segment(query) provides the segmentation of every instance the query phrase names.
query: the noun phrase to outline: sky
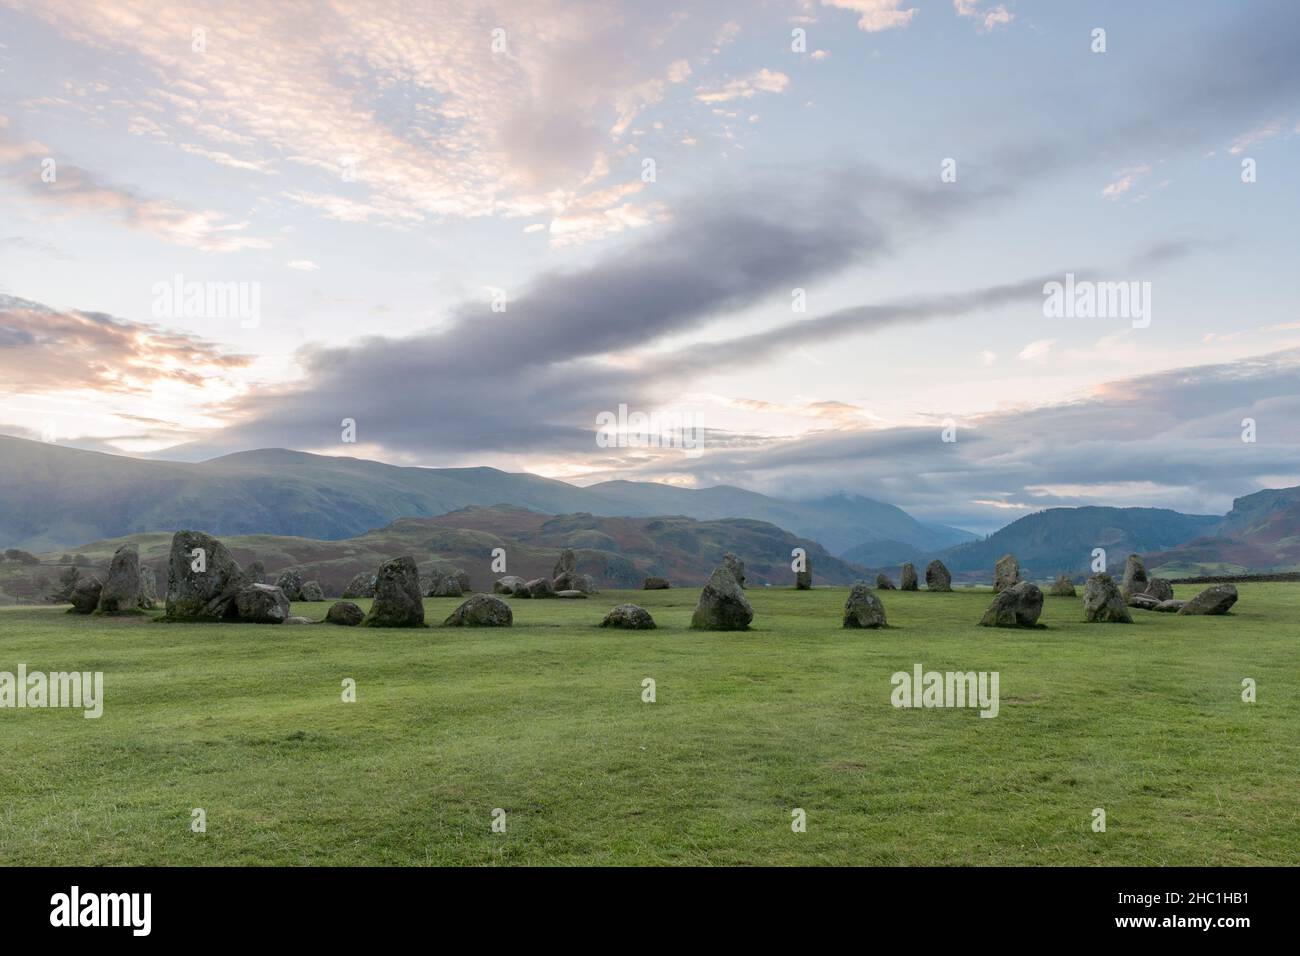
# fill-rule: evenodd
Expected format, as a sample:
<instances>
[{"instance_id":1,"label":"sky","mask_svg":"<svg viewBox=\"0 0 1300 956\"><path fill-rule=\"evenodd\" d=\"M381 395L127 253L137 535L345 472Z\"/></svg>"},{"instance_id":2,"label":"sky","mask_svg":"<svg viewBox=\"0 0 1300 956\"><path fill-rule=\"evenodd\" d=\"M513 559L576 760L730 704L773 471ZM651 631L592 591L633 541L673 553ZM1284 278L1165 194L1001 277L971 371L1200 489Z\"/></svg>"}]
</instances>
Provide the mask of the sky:
<instances>
[{"instance_id":1,"label":"sky","mask_svg":"<svg viewBox=\"0 0 1300 956\"><path fill-rule=\"evenodd\" d=\"M1237 495L1300 483L1300 185L1300 5L1286 0L1124 3L955 0L798 0L690 2L135 2L131 0L0 0L0 433L115 453L193 461L268 446L426 466L488 465L586 484L618 477L704 487L724 483L797 498L849 491L899 505L919 518L986 532L1047 506L1098 504L1224 513Z\"/></svg>"}]
</instances>

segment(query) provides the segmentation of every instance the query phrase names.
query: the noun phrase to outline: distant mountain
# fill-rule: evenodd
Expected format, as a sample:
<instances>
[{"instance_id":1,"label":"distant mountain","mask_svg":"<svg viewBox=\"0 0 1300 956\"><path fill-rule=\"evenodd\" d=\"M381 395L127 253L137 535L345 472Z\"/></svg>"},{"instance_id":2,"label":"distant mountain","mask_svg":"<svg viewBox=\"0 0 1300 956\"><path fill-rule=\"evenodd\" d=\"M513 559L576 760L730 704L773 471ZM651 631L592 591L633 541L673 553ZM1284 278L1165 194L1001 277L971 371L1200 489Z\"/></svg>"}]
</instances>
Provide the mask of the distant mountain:
<instances>
[{"instance_id":1,"label":"distant mountain","mask_svg":"<svg viewBox=\"0 0 1300 956\"><path fill-rule=\"evenodd\" d=\"M647 575L665 576L677 586L700 586L728 551L738 554L746 564L748 586L792 585L791 550L804 547L811 561L815 583L846 585L861 577L864 571L828 554L819 544L793 535L769 523L743 519L700 521L684 517L603 517L586 514L549 515L507 505L488 508L471 507L434 518L404 518L353 538L330 541L268 535L230 535L221 537L244 567L261 560L270 579L288 567L302 567L305 580L319 580L328 595L338 595L357 572L373 572L384 559L407 554L414 556L423 574L437 568L463 567L477 590L488 590L499 575L491 572L492 549L505 548L508 573L528 577L549 576L562 548L574 548L580 572L591 574L601 587L638 588ZM0 603L36 600L53 589L62 552L40 554L41 566L0 563ZM100 541L70 549L90 562L89 574L103 571L117 547L129 540L139 544L142 562L154 568L165 583L171 533L148 533Z\"/></svg>"},{"instance_id":2,"label":"distant mountain","mask_svg":"<svg viewBox=\"0 0 1300 956\"><path fill-rule=\"evenodd\" d=\"M692 490L654 483L614 481L585 488L529 474L509 473L490 468L428 468L400 467L362 459L324 456L284 450L261 450L230 455L197 464L137 459L0 436L0 546L39 550L71 547L90 540L185 527L201 528L220 535L260 533L335 540L353 537L403 517L435 516L469 506L512 505L544 513L643 516L678 514L699 519L746 518L766 521L816 541L834 554L866 541L896 541L908 546L934 550L962 541L969 533L918 522L896 507L859 496L841 495L810 501L788 501L728 486Z\"/></svg>"},{"instance_id":3,"label":"distant mountain","mask_svg":"<svg viewBox=\"0 0 1300 956\"><path fill-rule=\"evenodd\" d=\"M1063 573L1076 577L1090 572L1093 548L1105 548L1110 569L1121 569L1129 553L1145 554L1166 549L1203 535L1225 520L1218 516L1187 515L1167 509L1092 507L1054 508L1020 518L985 539L956 546L939 556L955 575L992 579L994 563L1005 554L1014 554L1021 564L1023 577L1042 580Z\"/></svg>"},{"instance_id":4,"label":"distant mountain","mask_svg":"<svg viewBox=\"0 0 1300 956\"><path fill-rule=\"evenodd\" d=\"M1234 500L1232 509L1207 535L1147 556L1148 567L1168 577L1300 570L1300 487L1260 491Z\"/></svg>"}]
</instances>

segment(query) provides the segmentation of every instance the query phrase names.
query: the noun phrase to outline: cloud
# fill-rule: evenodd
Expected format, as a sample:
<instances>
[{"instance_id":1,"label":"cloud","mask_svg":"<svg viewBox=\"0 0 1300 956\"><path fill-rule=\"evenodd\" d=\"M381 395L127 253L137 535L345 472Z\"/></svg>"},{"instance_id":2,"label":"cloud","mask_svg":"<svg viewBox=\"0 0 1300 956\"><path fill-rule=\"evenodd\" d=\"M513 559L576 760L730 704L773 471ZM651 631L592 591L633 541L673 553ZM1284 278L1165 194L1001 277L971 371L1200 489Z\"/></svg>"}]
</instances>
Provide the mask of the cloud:
<instances>
[{"instance_id":1,"label":"cloud","mask_svg":"<svg viewBox=\"0 0 1300 956\"><path fill-rule=\"evenodd\" d=\"M1132 189L1141 177L1149 173L1151 169L1150 164L1141 164L1121 170L1115 174L1117 178L1102 189L1101 194L1104 198L1111 200L1117 200Z\"/></svg>"},{"instance_id":2,"label":"cloud","mask_svg":"<svg viewBox=\"0 0 1300 956\"><path fill-rule=\"evenodd\" d=\"M749 99L760 93L783 93L789 83L789 77L781 72L762 68L746 76L732 80L719 87L712 88L702 87L697 89L695 99L707 103L725 102L737 99Z\"/></svg>"},{"instance_id":3,"label":"cloud","mask_svg":"<svg viewBox=\"0 0 1300 956\"><path fill-rule=\"evenodd\" d=\"M1014 14L1003 4L999 3L994 6L982 8L978 0L953 0L953 4L956 14L961 17L975 19L980 22L980 29L984 32L990 32L999 26L1006 26L1014 20Z\"/></svg>"},{"instance_id":4,"label":"cloud","mask_svg":"<svg viewBox=\"0 0 1300 956\"><path fill-rule=\"evenodd\" d=\"M822 0L822 5L853 11L860 14L858 28L866 32L879 32L907 26L918 12L916 8L903 8L904 0Z\"/></svg>"},{"instance_id":5,"label":"cloud","mask_svg":"<svg viewBox=\"0 0 1300 956\"><path fill-rule=\"evenodd\" d=\"M1023 348L1017 355L1020 360L1030 362L1043 362L1056 342L1056 339L1043 339L1032 342Z\"/></svg>"},{"instance_id":6,"label":"cloud","mask_svg":"<svg viewBox=\"0 0 1300 956\"><path fill-rule=\"evenodd\" d=\"M288 261L285 265L291 269L310 272L319 270L319 265L313 261L304 259Z\"/></svg>"}]
</instances>

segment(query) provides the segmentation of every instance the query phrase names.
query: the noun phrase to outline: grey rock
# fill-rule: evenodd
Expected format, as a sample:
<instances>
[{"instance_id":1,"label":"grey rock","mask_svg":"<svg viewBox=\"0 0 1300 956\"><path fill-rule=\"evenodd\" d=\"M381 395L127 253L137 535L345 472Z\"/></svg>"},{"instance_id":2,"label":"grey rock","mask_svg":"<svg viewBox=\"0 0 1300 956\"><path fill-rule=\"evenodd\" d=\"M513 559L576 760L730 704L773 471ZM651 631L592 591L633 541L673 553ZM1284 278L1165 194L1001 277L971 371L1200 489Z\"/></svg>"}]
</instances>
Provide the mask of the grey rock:
<instances>
[{"instance_id":1,"label":"grey rock","mask_svg":"<svg viewBox=\"0 0 1300 956\"><path fill-rule=\"evenodd\" d=\"M995 565L994 593L1000 593L1013 587L1020 582L1020 566L1014 555L1008 554L998 560Z\"/></svg>"},{"instance_id":2,"label":"grey rock","mask_svg":"<svg viewBox=\"0 0 1300 956\"><path fill-rule=\"evenodd\" d=\"M290 616L283 621L287 625L310 625L318 622L306 617L300 616Z\"/></svg>"},{"instance_id":3,"label":"grey rock","mask_svg":"<svg viewBox=\"0 0 1300 956\"><path fill-rule=\"evenodd\" d=\"M256 583L246 585L239 590L236 597L236 604L239 621L247 623L282 624L290 617L290 602L280 587Z\"/></svg>"},{"instance_id":4,"label":"grey rock","mask_svg":"<svg viewBox=\"0 0 1300 956\"><path fill-rule=\"evenodd\" d=\"M152 568L142 564L140 570L139 608L144 609L153 609L156 605L158 600L157 579L156 573Z\"/></svg>"},{"instance_id":5,"label":"grey rock","mask_svg":"<svg viewBox=\"0 0 1300 956\"><path fill-rule=\"evenodd\" d=\"M1126 560L1124 573L1120 590L1122 595L1126 602L1133 595L1145 591L1148 585L1148 576L1144 565L1140 556L1136 554L1130 554Z\"/></svg>"},{"instance_id":6,"label":"grey rock","mask_svg":"<svg viewBox=\"0 0 1300 956\"><path fill-rule=\"evenodd\" d=\"M70 596L72 606L71 613L90 614L95 611L98 606L103 586L102 582L97 577L88 577L78 581Z\"/></svg>"},{"instance_id":7,"label":"grey rock","mask_svg":"<svg viewBox=\"0 0 1300 956\"><path fill-rule=\"evenodd\" d=\"M623 629L654 629L656 625L648 611L635 604L623 604L615 607L609 611L599 626Z\"/></svg>"},{"instance_id":8,"label":"grey rock","mask_svg":"<svg viewBox=\"0 0 1300 956\"><path fill-rule=\"evenodd\" d=\"M746 584L746 574L744 562L732 553L726 553L723 559L723 566L732 574L740 588L745 588Z\"/></svg>"},{"instance_id":9,"label":"grey rock","mask_svg":"<svg viewBox=\"0 0 1300 956\"><path fill-rule=\"evenodd\" d=\"M576 572L577 568L577 563L576 554L573 549L565 548L562 551L553 569L551 578L559 578L564 575Z\"/></svg>"},{"instance_id":10,"label":"grey rock","mask_svg":"<svg viewBox=\"0 0 1300 956\"><path fill-rule=\"evenodd\" d=\"M538 578L527 582L527 589L530 597L534 599L539 599L552 598L556 595L550 580L545 578Z\"/></svg>"},{"instance_id":11,"label":"grey rock","mask_svg":"<svg viewBox=\"0 0 1300 956\"><path fill-rule=\"evenodd\" d=\"M886 573L880 571L876 578L876 590L895 590L896 588Z\"/></svg>"},{"instance_id":12,"label":"grey rock","mask_svg":"<svg viewBox=\"0 0 1300 956\"><path fill-rule=\"evenodd\" d=\"M1238 599L1238 591L1233 584L1218 584L1207 588L1188 601L1177 613L1181 615L1219 615L1226 614Z\"/></svg>"},{"instance_id":13,"label":"grey rock","mask_svg":"<svg viewBox=\"0 0 1300 956\"><path fill-rule=\"evenodd\" d=\"M420 591L418 569L413 558L408 555L386 561L378 568L375 596L369 613L363 623L370 627L393 627L398 628L423 627L425 619L424 608Z\"/></svg>"},{"instance_id":14,"label":"grey rock","mask_svg":"<svg viewBox=\"0 0 1300 956\"><path fill-rule=\"evenodd\" d=\"M456 568L451 572L451 576L455 579L462 593L466 593L472 591L470 576L464 569Z\"/></svg>"},{"instance_id":15,"label":"grey rock","mask_svg":"<svg viewBox=\"0 0 1300 956\"><path fill-rule=\"evenodd\" d=\"M1164 578L1154 577L1149 580L1147 587L1144 593L1156 598L1159 601L1166 601L1174 598L1174 590L1171 582Z\"/></svg>"},{"instance_id":16,"label":"grey rock","mask_svg":"<svg viewBox=\"0 0 1300 956\"><path fill-rule=\"evenodd\" d=\"M239 589L247 582L240 567L224 544L214 537L202 532L183 530L174 534L169 555L166 616L169 620L212 620L233 619L237 617L236 599ZM202 551L204 558L203 571L194 570L194 551Z\"/></svg>"},{"instance_id":17,"label":"grey rock","mask_svg":"<svg viewBox=\"0 0 1300 956\"><path fill-rule=\"evenodd\" d=\"M1154 608L1155 611L1167 613L1176 613L1182 609L1187 602L1183 600L1173 599L1162 601Z\"/></svg>"},{"instance_id":18,"label":"grey rock","mask_svg":"<svg viewBox=\"0 0 1300 956\"><path fill-rule=\"evenodd\" d=\"M1067 575L1061 574L1055 580L1049 589L1049 594L1056 596L1062 596L1075 597L1077 592L1074 584Z\"/></svg>"},{"instance_id":19,"label":"grey rock","mask_svg":"<svg viewBox=\"0 0 1300 956\"><path fill-rule=\"evenodd\" d=\"M303 589L304 585L302 573L299 569L291 568L282 572L278 577L275 586L279 587L291 602L305 600L303 596Z\"/></svg>"},{"instance_id":20,"label":"grey rock","mask_svg":"<svg viewBox=\"0 0 1300 956\"><path fill-rule=\"evenodd\" d=\"M443 623L447 626L485 627L507 627L513 625L513 617L511 609L507 603L495 596L484 594L475 594L459 606Z\"/></svg>"},{"instance_id":21,"label":"grey rock","mask_svg":"<svg viewBox=\"0 0 1300 956\"><path fill-rule=\"evenodd\" d=\"M140 601L140 571L138 547L134 544L127 544L117 549L111 561L109 570L101 592L97 613L108 615L138 613Z\"/></svg>"},{"instance_id":22,"label":"grey rock","mask_svg":"<svg viewBox=\"0 0 1300 956\"><path fill-rule=\"evenodd\" d=\"M360 607L354 603L346 601L340 601L333 604L327 612L325 620L328 623L341 626L355 626L360 625L364 617L364 613Z\"/></svg>"},{"instance_id":23,"label":"grey rock","mask_svg":"<svg viewBox=\"0 0 1300 956\"><path fill-rule=\"evenodd\" d=\"M925 576L928 591L951 592L951 574L943 563L936 558L926 567Z\"/></svg>"},{"instance_id":24,"label":"grey rock","mask_svg":"<svg viewBox=\"0 0 1300 956\"><path fill-rule=\"evenodd\" d=\"M354 576L344 590L342 596L344 598L373 598L375 590L376 575L372 573L362 572Z\"/></svg>"},{"instance_id":25,"label":"grey rock","mask_svg":"<svg viewBox=\"0 0 1300 956\"><path fill-rule=\"evenodd\" d=\"M433 579L431 589L428 593L432 597L452 597L457 598L462 597L464 592L461 586L460 581L454 574L436 574Z\"/></svg>"},{"instance_id":26,"label":"grey rock","mask_svg":"<svg viewBox=\"0 0 1300 956\"><path fill-rule=\"evenodd\" d=\"M1092 623L1131 623L1132 620L1119 589L1111 577L1103 571L1090 576L1084 587L1083 602L1085 621Z\"/></svg>"},{"instance_id":27,"label":"grey rock","mask_svg":"<svg viewBox=\"0 0 1300 956\"><path fill-rule=\"evenodd\" d=\"M301 596L301 600L305 602L319 602L325 600L325 596L319 582L313 581L309 581L302 584Z\"/></svg>"},{"instance_id":28,"label":"grey rock","mask_svg":"<svg viewBox=\"0 0 1300 956\"><path fill-rule=\"evenodd\" d=\"M527 588L527 583L521 578L514 575L506 575L494 582L493 587L493 593L510 595L517 593L518 589L523 588L526 594Z\"/></svg>"},{"instance_id":29,"label":"grey rock","mask_svg":"<svg viewBox=\"0 0 1300 956\"><path fill-rule=\"evenodd\" d=\"M1145 610L1156 610L1161 601L1156 598L1148 594L1142 593L1132 595L1127 602L1129 607Z\"/></svg>"},{"instance_id":30,"label":"grey rock","mask_svg":"<svg viewBox=\"0 0 1300 956\"><path fill-rule=\"evenodd\" d=\"M812 564L811 557L805 553L803 560L804 566L804 570L795 572L795 586L797 590L807 590L812 588Z\"/></svg>"},{"instance_id":31,"label":"grey rock","mask_svg":"<svg viewBox=\"0 0 1300 956\"><path fill-rule=\"evenodd\" d=\"M980 621L980 626L1005 627L1035 627L1042 610L1044 596L1040 589L1031 582L1019 582L998 593Z\"/></svg>"},{"instance_id":32,"label":"grey rock","mask_svg":"<svg viewBox=\"0 0 1300 956\"><path fill-rule=\"evenodd\" d=\"M668 578L651 576L644 579L643 584L643 590L671 589L671 584Z\"/></svg>"},{"instance_id":33,"label":"grey rock","mask_svg":"<svg viewBox=\"0 0 1300 956\"><path fill-rule=\"evenodd\" d=\"M852 588L844 606L843 628L860 628L871 629L885 627L887 623L884 605L865 581L856 583Z\"/></svg>"},{"instance_id":34,"label":"grey rock","mask_svg":"<svg viewBox=\"0 0 1300 956\"><path fill-rule=\"evenodd\" d=\"M915 566L911 563L904 563L901 568L900 583L900 589L904 591L918 591L918 578Z\"/></svg>"},{"instance_id":35,"label":"grey rock","mask_svg":"<svg viewBox=\"0 0 1300 956\"><path fill-rule=\"evenodd\" d=\"M734 571L724 565L714 570L702 591L691 621L691 628L710 630L745 630L753 619L753 609L736 579Z\"/></svg>"},{"instance_id":36,"label":"grey rock","mask_svg":"<svg viewBox=\"0 0 1300 956\"><path fill-rule=\"evenodd\" d=\"M562 599L587 599L588 595L582 591L574 589L566 589L555 592L555 597Z\"/></svg>"}]
</instances>

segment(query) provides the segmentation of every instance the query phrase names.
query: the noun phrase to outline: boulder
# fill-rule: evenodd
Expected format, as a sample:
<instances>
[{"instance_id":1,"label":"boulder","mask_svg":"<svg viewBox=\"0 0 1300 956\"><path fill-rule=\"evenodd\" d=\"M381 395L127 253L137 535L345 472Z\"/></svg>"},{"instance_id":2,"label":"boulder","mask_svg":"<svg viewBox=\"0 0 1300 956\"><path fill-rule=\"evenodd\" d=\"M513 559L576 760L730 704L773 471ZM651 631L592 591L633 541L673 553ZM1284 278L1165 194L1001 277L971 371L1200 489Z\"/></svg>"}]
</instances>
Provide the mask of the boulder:
<instances>
[{"instance_id":1,"label":"boulder","mask_svg":"<svg viewBox=\"0 0 1300 956\"><path fill-rule=\"evenodd\" d=\"M896 589L889 577L885 572L879 572L876 578L876 590L892 590Z\"/></svg>"},{"instance_id":2,"label":"boulder","mask_svg":"<svg viewBox=\"0 0 1300 956\"><path fill-rule=\"evenodd\" d=\"M900 589L904 591L918 591L918 579L915 566L911 563L904 563L901 568L900 583Z\"/></svg>"},{"instance_id":3,"label":"boulder","mask_svg":"<svg viewBox=\"0 0 1300 956\"><path fill-rule=\"evenodd\" d=\"M530 597L534 599L539 599L552 598L556 595L550 580L545 578L538 578L527 582L526 586Z\"/></svg>"},{"instance_id":4,"label":"boulder","mask_svg":"<svg viewBox=\"0 0 1300 956\"><path fill-rule=\"evenodd\" d=\"M1126 603L1132 595L1145 591L1148 585L1148 576L1141 558L1136 554L1130 554L1126 560L1124 573L1121 586L1121 593Z\"/></svg>"},{"instance_id":5,"label":"boulder","mask_svg":"<svg viewBox=\"0 0 1300 956\"><path fill-rule=\"evenodd\" d=\"M1181 615L1219 615L1226 614L1239 598L1234 584L1218 584L1207 588L1185 603L1177 613Z\"/></svg>"},{"instance_id":6,"label":"boulder","mask_svg":"<svg viewBox=\"0 0 1300 956\"><path fill-rule=\"evenodd\" d=\"M495 596L484 594L475 594L459 606L444 622L445 626L488 627L507 627L513 625L513 617L511 609L507 603Z\"/></svg>"},{"instance_id":7,"label":"boulder","mask_svg":"<svg viewBox=\"0 0 1300 956\"><path fill-rule=\"evenodd\" d=\"M805 553L803 560L804 570L795 572L795 586L797 590L807 590L812 588L812 565L811 558Z\"/></svg>"},{"instance_id":8,"label":"boulder","mask_svg":"<svg viewBox=\"0 0 1300 956\"><path fill-rule=\"evenodd\" d=\"M246 623L282 624L290 617L290 602L280 587L256 583L246 585L239 590L236 597L236 604L239 620Z\"/></svg>"},{"instance_id":9,"label":"boulder","mask_svg":"<svg viewBox=\"0 0 1300 956\"><path fill-rule=\"evenodd\" d=\"M745 588L746 584L746 574L744 562L732 553L726 553L723 559L723 566L732 574L740 588Z\"/></svg>"},{"instance_id":10,"label":"boulder","mask_svg":"<svg viewBox=\"0 0 1300 956\"><path fill-rule=\"evenodd\" d=\"M472 590L470 577L467 571L457 568L451 572L451 576L456 580L461 590L462 594Z\"/></svg>"},{"instance_id":11,"label":"boulder","mask_svg":"<svg viewBox=\"0 0 1300 956\"><path fill-rule=\"evenodd\" d=\"M1013 587L1020 582L1020 566L1014 555L1008 554L998 560L995 565L994 593L1000 593Z\"/></svg>"},{"instance_id":12,"label":"boulder","mask_svg":"<svg viewBox=\"0 0 1300 956\"><path fill-rule=\"evenodd\" d=\"M866 582L858 582L852 587L844 608L843 621L843 628L878 628L886 626L886 616L883 604Z\"/></svg>"},{"instance_id":13,"label":"boulder","mask_svg":"<svg viewBox=\"0 0 1300 956\"><path fill-rule=\"evenodd\" d=\"M462 597L464 592L461 586L460 581L454 574L436 574L433 579L431 588L428 593L430 597L450 597L457 598Z\"/></svg>"},{"instance_id":14,"label":"boulder","mask_svg":"<svg viewBox=\"0 0 1300 956\"><path fill-rule=\"evenodd\" d=\"M247 582L238 563L228 549L217 538L202 532L183 530L174 534L169 554L166 614L168 620L212 620L235 619L237 615L236 600L238 591ZM196 551L202 551L202 570L196 570Z\"/></svg>"},{"instance_id":15,"label":"boulder","mask_svg":"<svg viewBox=\"0 0 1300 956\"><path fill-rule=\"evenodd\" d=\"M340 601L333 604L328 611L325 619L326 623L343 626L355 626L360 625L364 617L362 609L354 603L346 601Z\"/></svg>"},{"instance_id":16,"label":"boulder","mask_svg":"<svg viewBox=\"0 0 1300 956\"><path fill-rule=\"evenodd\" d=\"M1132 620L1119 589L1111 577L1103 571L1090 576L1084 587L1083 600L1085 621L1092 623L1131 623Z\"/></svg>"},{"instance_id":17,"label":"boulder","mask_svg":"<svg viewBox=\"0 0 1300 956\"><path fill-rule=\"evenodd\" d=\"M644 578L643 585L643 590L671 589L671 584L668 578L651 576Z\"/></svg>"},{"instance_id":18,"label":"boulder","mask_svg":"<svg viewBox=\"0 0 1300 956\"><path fill-rule=\"evenodd\" d=\"M1035 627L1042 610L1044 596L1040 589L1032 582L1019 582L998 593L979 623L981 626L1002 627Z\"/></svg>"},{"instance_id":19,"label":"boulder","mask_svg":"<svg viewBox=\"0 0 1300 956\"><path fill-rule=\"evenodd\" d=\"M560 590L555 592L555 597L562 599L585 599L589 597L584 591L573 589Z\"/></svg>"},{"instance_id":20,"label":"boulder","mask_svg":"<svg viewBox=\"0 0 1300 956\"><path fill-rule=\"evenodd\" d=\"M363 624L370 627L423 627L425 619L424 608L419 586L418 568L412 557L404 556L386 561L379 568L376 577L375 598Z\"/></svg>"},{"instance_id":21,"label":"boulder","mask_svg":"<svg viewBox=\"0 0 1300 956\"><path fill-rule=\"evenodd\" d=\"M753 610L731 568L724 566L714 570L702 591L691 621L691 628L710 630L745 630L753 619Z\"/></svg>"},{"instance_id":22,"label":"boulder","mask_svg":"<svg viewBox=\"0 0 1300 956\"><path fill-rule=\"evenodd\" d=\"M1127 603L1129 607L1151 611L1156 610L1158 606L1161 602L1156 598L1150 595L1141 592L1130 597Z\"/></svg>"},{"instance_id":23,"label":"boulder","mask_svg":"<svg viewBox=\"0 0 1300 956\"><path fill-rule=\"evenodd\" d=\"M278 577L275 586L279 587L290 601L300 601L305 600L302 593L304 585L302 573L299 569L291 568L282 572Z\"/></svg>"},{"instance_id":24,"label":"boulder","mask_svg":"<svg viewBox=\"0 0 1300 956\"><path fill-rule=\"evenodd\" d=\"M1049 594L1056 596L1065 596L1072 597L1076 596L1076 590L1074 584L1066 574L1060 574L1049 588Z\"/></svg>"},{"instance_id":25,"label":"boulder","mask_svg":"<svg viewBox=\"0 0 1300 956\"><path fill-rule=\"evenodd\" d=\"M96 610L98 606L103 586L102 582L97 577L88 577L78 581L70 596L71 608L70 613L90 614Z\"/></svg>"},{"instance_id":26,"label":"boulder","mask_svg":"<svg viewBox=\"0 0 1300 956\"><path fill-rule=\"evenodd\" d=\"M625 629L654 629L656 626L650 613L639 606L632 604L621 604L610 610L598 626Z\"/></svg>"},{"instance_id":27,"label":"boulder","mask_svg":"<svg viewBox=\"0 0 1300 956\"><path fill-rule=\"evenodd\" d=\"M574 590L586 593L591 586L591 578L587 575L576 572L563 572L554 577L551 582L552 589L558 592L564 590Z\"/></svg>"},{"instance_id":28,"label":"boulder","mask_svg":"<svg viewBox=\"0 0 1300 956\"><path fill-rule=\"evenodd\" d=\"M925 576L928 591L951 592L951 574L943 563L936 558L926 567Z\"/></svg>"},{"instance_id":29,"label":"boulder","mask_svg":"<svg viewBox=\"0 0 1300 956\"><path fill-rule=\"evenodd\" d=\"M580 586L578 589L589 595L598 593L595 580L590 574L582 574L580 577Z\"/></svg>"},{"instance_id":30,"label":"boulder","mask_svg":"<svg viewBox=\"0 0 1300 956\"><path fill-rule=\"evenodd\" d=\"M325 596L319 582L314 581L310 581L303 584L301 592L301 600L305 602L319 602L325 600Z\"/></svg>"},{"instance_id":31,"label":"boulder","mask_svg":"<svg viewBox=\"0 0 1300 956\"><path fill-rule=\"evenodd\" d=\"M375 589L376 574L365 572L360 572L353 577L342 593L342 598L373 598Z\"/></svg>"},{"instance_id":32,"label":"boulder","mask_svg":"<svg viewBox=\"0 0 1300 956\"><path fill-rule=\"evenodd\" d=\"M1166 613L1177 613L1184 607L1187 602L1183 600L1173 599L1162 601L1153 609L1156 611Z\"/></svg>"},{"instance_id":33,"label":"boulder","mask_svg":"<svg viewBox=\"0 0 1300 956\"><path fill-rule=\"evenodd\" d=\"M140 601L140 571L138 547L134 544L127 544L117 549L111 561L107 577L104 582L96 611L100 614L110 615L138 613Z\"/></svg>"},{"instance_id":34,"label":"boulder","mask_svg":"<svg viewBox=\"0 0 1300 956\"><path fill-rule=\"evenodd\" d=\"M1167 579L1155 577L1150 579L1144 593L1153 597L1162 602L1173 599L1174 595L1172 583Z\"/></svg>"},{"instance_id":35,"label":"boulder","mask_svg":"<svg viewBox=\"0 0 1300 956\"><path fill-rule=\"evenodd\" d=\"M513 575L506 575L499 579L493 583L493 593L510 595L515 594L522 588L524 592L523 596L527 596L527 585L523 578Z\"/></svg>"},{"instance_id":36,"label":"boulder","mask_svg":"<svg viewBox=\"0 0 1300 956\"><path fill-rule=\"evenodd\" d=\"M151 568L145 565L140 565L140 579L139 608L144 609L153 609L156 605L158 597L156 572Z\"/></svg>"}]
</instances>

